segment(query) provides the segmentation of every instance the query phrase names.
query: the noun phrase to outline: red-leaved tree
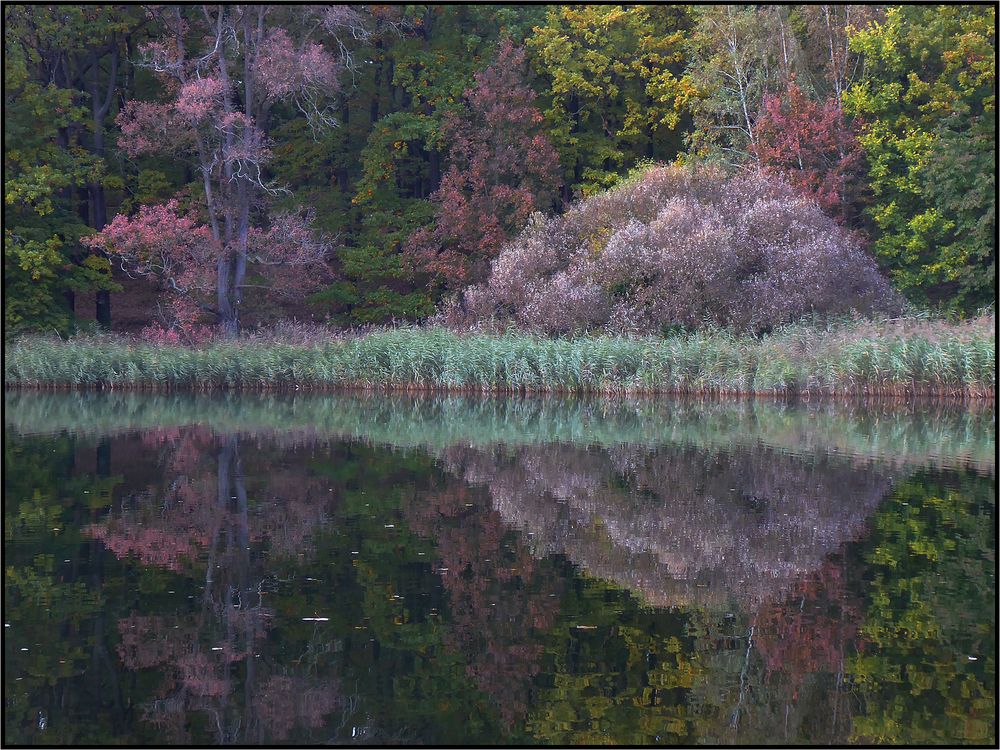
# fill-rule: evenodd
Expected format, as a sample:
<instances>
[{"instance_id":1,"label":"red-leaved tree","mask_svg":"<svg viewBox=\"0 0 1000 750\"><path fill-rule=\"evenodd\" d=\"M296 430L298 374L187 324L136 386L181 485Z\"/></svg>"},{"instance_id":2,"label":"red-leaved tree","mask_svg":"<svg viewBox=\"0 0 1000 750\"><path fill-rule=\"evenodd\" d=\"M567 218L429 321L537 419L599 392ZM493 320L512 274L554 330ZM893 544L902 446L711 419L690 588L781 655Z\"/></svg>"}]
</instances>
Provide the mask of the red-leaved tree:
<instances>
[{"instance_id":1,"label":"red-leaved tree","mask_svg":"<svg viewBox=\"0 0 1000 750\"><path fill-rule=\"evenodd\" d=\"M274 274L273 268L310 266L320 270L328 248L311 234L307 212L275 218L268 217L268 199L281 190L267 181L266 167L271 155L267 129L270 109L280 103L298 108L316 130L334 125L330 99L339 92L341 73L350 62L345 52L334 54L304 33L295 36L290 28L313 29L333 40L339 50L348 49L335 41L346 33L358 36L365 33L361 15L349 6L166 6L150 11L163 34L141 47L141 65L155 72L165 91L164 101L129 101L116 119L121 129L120 148L129 157L160 154L193 164L201 178L204 202L192 216L180 216L176 204L142 208L135 217L119 216L89 243L110 253L128 273L159 277L182 306L214 314L228 336L236 335L250 266L264 272L254 285L288 290L281 282L317 277L315 273Z\"/></svg>"},{"instance_id":2,"label":"red-leaved tree","mask_svg":"<svg viewBox=\"0 0 1000 750\"><path fill-rule=\"evenodd\" d=\"M535 94L523 79L525 52L507 39L500 44L495 63L475 76L476 85L465 92L466 106L462 115L450 115L444 123L444 136L448 146L446 161L448 168L432 198L437 207L435 224L415 231L407 240L405 250L418 270L428 273L450 290L484 277L490 261L505 240L521 229L532 212L548 207L560 188L559 155L543 132L541 112L534 106Z\"/></svg>"},{"instance_id":3,"label":"red-leaved tree","mask_svg":"<svg viewBox=\"0 0 1000 750\"><path fill-rule=\"evenodd\" d=\"M862 163L860 145L845 118L839 103L834 97L821 102L811 100L793 80L782 95L767 95L763 100L761 113L756 123L756 153L760 164L765 170L777 173L817 201L824 211L842 223L847 223L853 214Z\"/></svg>"}]
</instances>

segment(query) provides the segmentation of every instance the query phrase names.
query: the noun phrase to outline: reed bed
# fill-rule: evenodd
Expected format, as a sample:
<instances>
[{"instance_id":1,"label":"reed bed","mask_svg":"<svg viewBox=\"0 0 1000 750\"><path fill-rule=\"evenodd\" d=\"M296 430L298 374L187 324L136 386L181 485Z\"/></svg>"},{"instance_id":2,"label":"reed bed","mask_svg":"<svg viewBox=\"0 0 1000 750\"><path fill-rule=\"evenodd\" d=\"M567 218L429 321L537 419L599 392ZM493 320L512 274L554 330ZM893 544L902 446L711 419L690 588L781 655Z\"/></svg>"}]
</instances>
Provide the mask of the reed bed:
<instances>
[{"instance_id":1,"label":"reed bed","mask_svg":"<svg viewBox=\"0 0 1000 750\"><path fill-rule=\"evenodd\" d=\"M310 343L247 340L213 343L199 347L158 347L108 336L70 339L20 338L4 342L4 380L7 388L74 388L211 391L292 389L429 390L492 393L640 394L644 393L901 396L926 395L993 399L995 392L995 327L992 317L963 324L857 324L826 327L791 326L761 338L736 336L720 329L662 338L595 335L553 339L526 333L459 333L441 328L392 328Z\"/></svg>"}]
</instances>

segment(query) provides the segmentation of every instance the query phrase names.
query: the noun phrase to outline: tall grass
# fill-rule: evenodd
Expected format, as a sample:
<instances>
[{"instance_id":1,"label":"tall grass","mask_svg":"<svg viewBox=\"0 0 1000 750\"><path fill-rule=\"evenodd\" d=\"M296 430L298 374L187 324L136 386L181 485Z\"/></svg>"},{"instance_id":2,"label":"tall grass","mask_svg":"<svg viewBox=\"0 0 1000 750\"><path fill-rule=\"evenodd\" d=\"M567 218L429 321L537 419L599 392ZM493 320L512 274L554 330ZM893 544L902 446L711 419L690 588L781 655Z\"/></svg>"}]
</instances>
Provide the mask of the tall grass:
<instances>
[{"instance_id":1,"label":"tall grass","mask_svg":"<svg viewBox=\"0 0 1000 750\"><path fill-rule=\"evenodd\" d=\"M651 393L851 395L880 396L929 395L993 399L995 392L995 325L993 316L964 324L899 321L831 326L789 326L761 339L715 330L662 338L597 335L555 339L522 333L458 333L441 328L399 328L374 331L358 336L294 344L262 340L211 343L201 348L159 347L108 337L69 339L22 338L4 342L5 387L174 390L277 389L452 390L466 392L576 393L625 394Z\"/></svg>"}]
</instances>

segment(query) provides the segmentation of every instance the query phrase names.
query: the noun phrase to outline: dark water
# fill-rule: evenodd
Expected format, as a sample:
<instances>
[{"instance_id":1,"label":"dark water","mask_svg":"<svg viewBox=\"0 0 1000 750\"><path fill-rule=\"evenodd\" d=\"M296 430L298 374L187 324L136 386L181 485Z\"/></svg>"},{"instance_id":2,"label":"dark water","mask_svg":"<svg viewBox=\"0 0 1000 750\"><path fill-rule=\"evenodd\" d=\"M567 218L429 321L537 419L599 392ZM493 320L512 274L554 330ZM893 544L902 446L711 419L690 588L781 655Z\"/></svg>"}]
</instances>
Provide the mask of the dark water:
<instances>
[{"instance_id":1,"label":"dark water","mask_svg":"<svg viewBox=\"0 0 1000 750\"><path fill-rule=\"evenodd\" d=\"M318 397L298 398L6 394L4 458L4 742L68 744L258 743L655 744L859 743L996 744L996 534L995 415L990 409L672 402L616 402Z\"/></svg>"}]
</instances>

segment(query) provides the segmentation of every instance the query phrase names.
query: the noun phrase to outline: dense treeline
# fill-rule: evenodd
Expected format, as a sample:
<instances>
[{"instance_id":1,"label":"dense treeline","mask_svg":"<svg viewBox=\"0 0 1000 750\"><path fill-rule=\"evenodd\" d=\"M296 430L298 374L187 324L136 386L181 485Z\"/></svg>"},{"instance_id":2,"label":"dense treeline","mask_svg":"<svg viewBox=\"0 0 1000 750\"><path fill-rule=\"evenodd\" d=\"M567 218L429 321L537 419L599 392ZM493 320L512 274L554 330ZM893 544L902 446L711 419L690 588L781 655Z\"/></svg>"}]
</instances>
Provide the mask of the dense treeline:
<instances>
[{"instance_id":1,"label":"dense treeline","mask_svg":"<svg viewBox=\"0 0 1000 750\"><path fill-rule=\"evenodd\" d=\"M428 318L444 299L491 278L491 262L536 212L561 215L575 202L616 186L644 164L677 162L730 174L756 171L793 186L783 207L790 221L810 199L838 223L845 240L826 255L871 257L899 294L917 307L968 316L995 301L995 9L988 5L908 6L199 6L6 6L5 10L4 328L70 331L92 315L105 328L124 326L118 309L144 307L128 321L178 330L190 341L218 322L228 332L290 316L353 325ZM630 294L666 291L685 311L662 322L690 327L727 314L683 307L692 290L653 285ZM727 309L756 308L750 285L725 292ZM797 313L823 305L774 299L768 304ZM139 296L151 281L165 304L157 308ZM597 256L611 246L603 235L592 239ZM859 278L873 272L862 264L848 271ZM737 257L738 273L758 273Z\"/></svg>"}]
</instances>

